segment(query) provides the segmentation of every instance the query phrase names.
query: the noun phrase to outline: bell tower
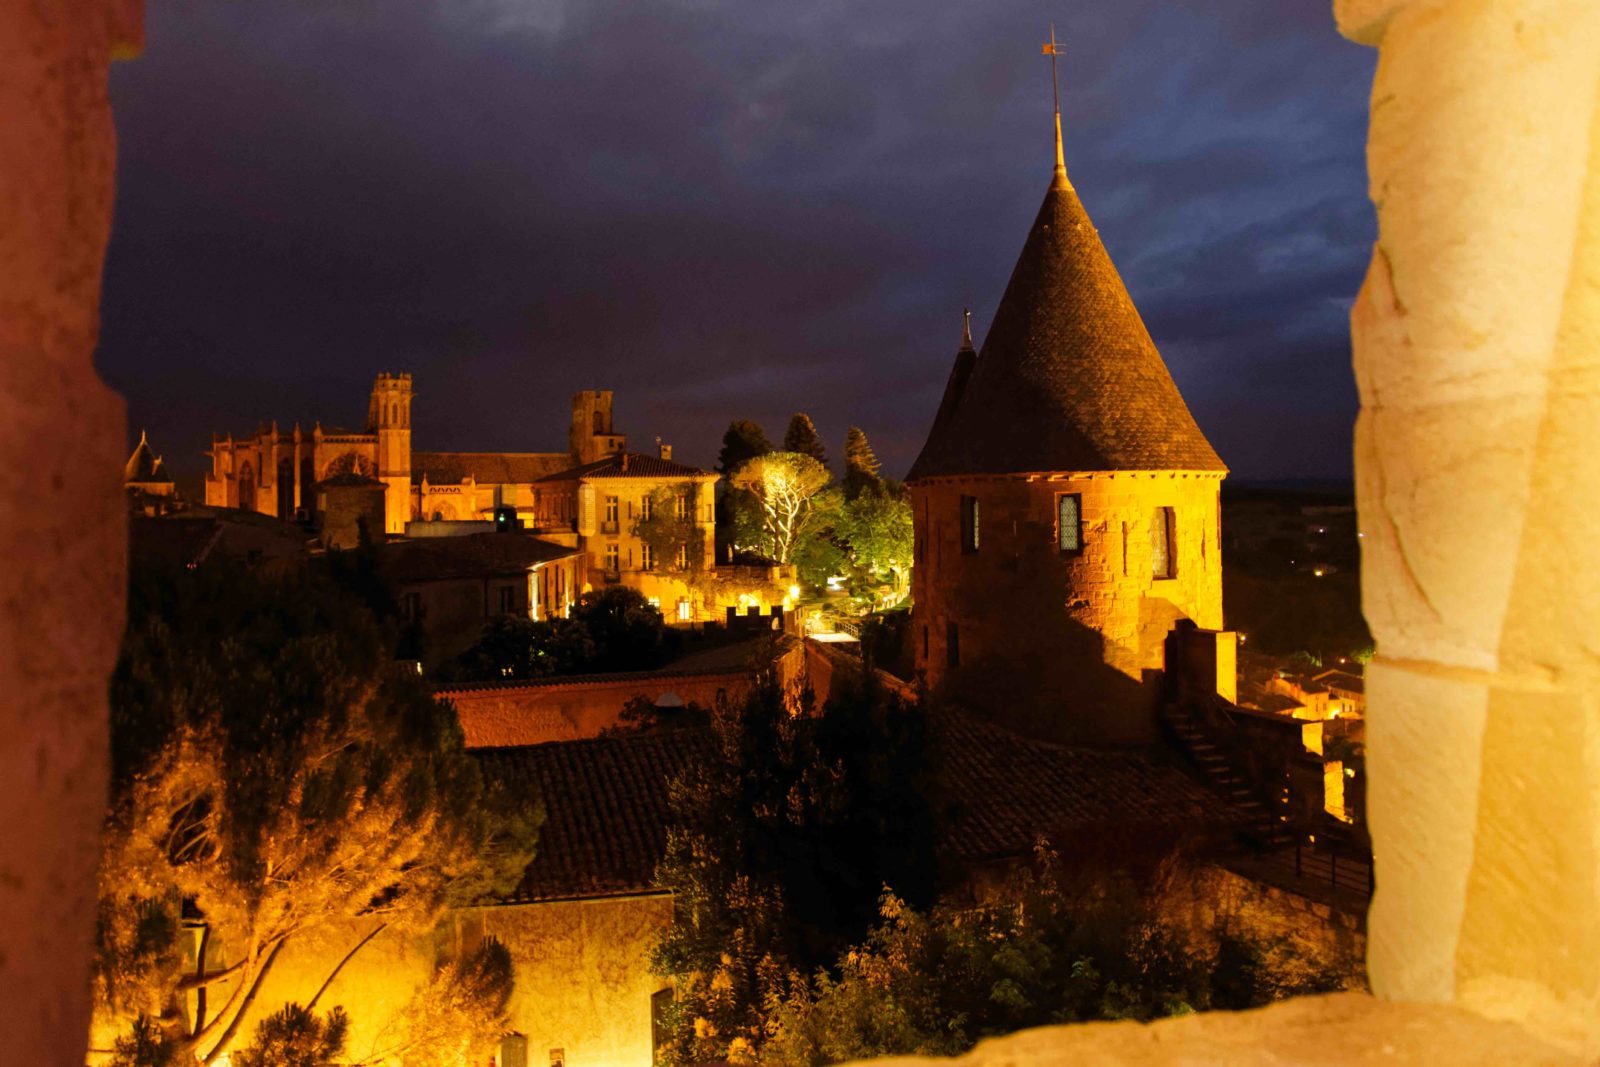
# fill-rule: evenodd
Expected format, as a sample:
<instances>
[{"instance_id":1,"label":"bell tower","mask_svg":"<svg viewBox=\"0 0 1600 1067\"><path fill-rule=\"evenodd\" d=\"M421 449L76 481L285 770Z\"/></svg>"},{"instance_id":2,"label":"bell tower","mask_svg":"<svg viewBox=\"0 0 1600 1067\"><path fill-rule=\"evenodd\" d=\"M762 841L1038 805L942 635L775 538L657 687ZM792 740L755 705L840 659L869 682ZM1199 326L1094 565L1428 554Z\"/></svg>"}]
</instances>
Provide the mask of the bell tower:
<instances>
[{"instance_id":1,"label":"bell tower","mask_svg":"<svg viewBox=\"0 0 1600 1067\"><path fill-rule=\"evenodd\" d=\"M569 447L574 463L581 466L623 451L626 443L626 436L614 432L612 420L612 392L608 390L585 390L574 394L572 405L572 420L569 435Z\"/></svg>"},{"instance_id":2,"label":"bell tower","mask_svg":"<svg viewBox=\"0 0 1600 1067\"><path fill-rule=\"evenodd\" d=\"M411 375L380 373L375 380L369 407L368 432L375 434L377 478L386 485L384 533L392 534L404 533L406 523L410 517L411 434L410 417L413 394Z\"/></svg>"}]
</instances>

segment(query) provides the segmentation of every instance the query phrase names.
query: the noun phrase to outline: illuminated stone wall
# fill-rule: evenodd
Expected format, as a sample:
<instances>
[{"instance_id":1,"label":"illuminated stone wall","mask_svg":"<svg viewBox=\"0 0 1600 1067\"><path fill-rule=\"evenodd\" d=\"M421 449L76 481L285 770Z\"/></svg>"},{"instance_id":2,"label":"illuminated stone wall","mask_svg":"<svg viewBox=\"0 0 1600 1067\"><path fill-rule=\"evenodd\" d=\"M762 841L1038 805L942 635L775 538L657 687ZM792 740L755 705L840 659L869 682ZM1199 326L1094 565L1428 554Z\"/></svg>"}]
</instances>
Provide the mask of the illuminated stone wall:
<instances>
[{"instance_id":1,"label":"illuminated stone wall","mask_svg":"<svg viewBox=\"0 0 1600 1067\"><path fill-rule=\"evenodd\" d=\"M83 0L72 5L45 3L0 4L0 292L0 624L0 912L0 1062L63 1067L83 1063L89 1011L89 960L95 920L95 869L105 798L107 727L106 685L122 630L127 532L121 465L127 458L123 405L94 371L103 257L112 219L115 142L107 83L111 59L137 50L143 6L135 0Z\"/></svg>"},{"instance_id":2,"label":"illuminated stone wall","mask_svg":"<svg viewBox=\"0 0 1600 1067\"><path fill-rule=\"evenodd\" d=\"M1592 562L1600 535L1600 104L1600 6L1588 0L1344 0L1335 6L1343 33L1378 48L1367 156L1379 238L1352 320L1356 375L1362 402L1355 443L1364 607L1379 653L1367 669L1369 817L1377 857L1369 962L1374 991L1387 998L1453 1002L1520 1021L1595 1056L1600 1049L1600 571Z\"/></svg>"},{"instance_id":3,"label":"illuminated stone wall","mask_svg":"<svg viewBox=\"0 0 1600 1067\"><path fill-rule=\"evenodd\" d=\"M1163 666L1163 641L1176 620L1188 618L1204 629L1220 629L1223 622L1218 517L1219 473L1115 473L938 479L911 486L917 545L913 578L915 609L912 638L917 665L929 682L1019 728L1068 740L1134 742L1153 738L1155 687L1146 680ZM1151 526L1160 507L1175 509L1176 574L1172 579L1152 578ZM1083 549L1075 554L1060 551L1056 536L1057 495L1080 494ZM962 551L960 508L965 495L979 500L979 547L975 553ZM957 624L960 667L949 668L947 636L949 622Z\"/></svg>"}]
</instances>

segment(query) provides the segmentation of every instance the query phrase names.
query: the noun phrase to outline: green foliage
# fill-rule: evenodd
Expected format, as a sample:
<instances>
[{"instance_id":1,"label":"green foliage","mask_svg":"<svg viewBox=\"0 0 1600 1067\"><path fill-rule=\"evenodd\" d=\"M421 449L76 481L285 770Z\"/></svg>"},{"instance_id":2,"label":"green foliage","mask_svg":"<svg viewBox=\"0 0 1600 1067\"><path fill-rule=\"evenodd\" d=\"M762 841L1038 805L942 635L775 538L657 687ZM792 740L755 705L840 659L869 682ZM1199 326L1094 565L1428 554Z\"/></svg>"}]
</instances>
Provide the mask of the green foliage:
<instances>
[{"instance_id":1,"label":"green foliage","mask_svg":"<svg viewBox=\"0 0 1600 1067\"><path fill-rule=\"evenodd\" d=\"M98 1006L115 1017L158 1016L185 1056L228 1042L244 1007L286 942L359 915L408 931L429 930L450 903L510 890L530 857L538 819L523 800L486 785L465 750L454 710L434 698L418 676L395 668L382 633L365 606L309 573L270 577L219 564L190 572L138 571L131 586L129 626L111 688L112 778L101 869L96 988ZM185 902L233 944L243 946L227 997L214 997L209 1019L199 1034L179 1033L178 908Z\"/></svg>"},{"instance_id":2,"label":"green foliage","mask_svg":"<svg viewBox=\"0 0 1600 1067\"><path fill-rule=\"evenodd\" d=\"M622 586L613 586L584 593L573 610L572 619L587 628L596 648L592 669L598 671L622 671L655 669L671 658L677 647L677 635L666 627L662 613L638 590Z\"/></svg>"},{"instance_id":3,"label":"green foliage","mask_svg":"<svg viewBox=\"0 0 1600 1067\"><path fill-rule=\"evenodd\" d=\"M827 462L825 448L821 439L809 415L802 413L795 413L788 424L784 438L783 451L800 454L808 456L825 466Z\"/></svg>"},{"instance_id":4,"label":"green foliage","mask_svg":"<svg viewBox=\"0 0 1600 1067\"><path fill-rule=\"evenodd\" d=\"M718 561L725 559L729 549L737 553L770 554L763 544L763 528L760 504L750 491L731 486L725 482L716 505L716 541ZM724 435L716 469L727 479L751 460L774 450L760 426L753 421L740 419L731 423Z\"/></svg>"},{"instance_id":5,"label":"green foliage","mask_svg":"<svg viewBox=\"0 0 1600 1067\"><path fill-rule=\"evenodd\" d=\"M848 549L838 538L837 530L847 507L843 492L830 486L813 496L791 555L799 580L808 587L823 588L830 577L850 573L851 561Z\"/></svg>"},{"instance_id":6,"label":"green foliage","mask_svg":"<svg viewBox=\"0 0 1600 1067\"><path fill-rule=\"evenodd\" d=\"M261 1021L249 1046L234 1053L231 1061L239 1067L331 1067L342 1055L350 1021L342 1008L333 1008L324 1018L318 1018L310 1009L291 1003L278 1012Z\"/></svg>"},{"instance_id":7,"label":"green foliage","mask_svg":"<svg viewBox=\"0 0 1600 1067\"><path fill-rule=\"evenodd\" d=\"M918 912L887 891L882 898L882 920L859 946L843 954L834 970L819 970L808 980L793 974L765 1011L761 1062L799 1067L886 1055L956 1055L983 1038L1033 1026L1104 1019L1143 1020L1200 1010L1246 1008L1286 996L1340 988L1343 977L1307 964L1280 942L1268 943L1226 930L1213 946L1179 936L1159 920L1148 899L1123 877L1064 888L1056 859L1042 846L1037 868L1016 878L994 903Z\"/></svg>"},{"instance_id":8,"label":"green foliage","mask_svg":"<svg viewBox=\"0 0 1600 1067\"><path fill-rule=\"evenodd\" d=\"M651 956L656 971L676 978L677 1001L669 1016L668 1063L682 1064L741 1058L760 1049L768 1006L787 997L797 975L827 962L869 929L876 916L876 898L886 882L914 899L928 900L933 890L933 821L926 799L929 756L925 717L876 687L841 691L820 716L803 713L810 697L796 696L802 714L769 682L740 708L712 711L720 759L689 769L672 787L667 853L657 871L657 883L675 894L674 920Z\"/></svg>"},{"instance_id":9,"label":"green foliage","mask_svg":"<svg viewBox=\"0 0 1600 1067\"><path fill-rule=\"evenodd\" d=\"M597 655L596 645L588 627L575 619L556 618L536 621L514 616L497 616L487 623L477 643L464 651L440 672L451 680L472 680L526 679L579 673L589 670Z\"/></svg>"},{"instance_id":10,"label":"green foliage","mask_svg":"<svg viewBox=\"0 0 1600 1067\"><path fill-rule=\"evenodd\" d=\"M502 616L488 621L478 641L440 671L448 680L491 680L532 678L595 672L648 670L659 667L679 653L682 635L666 626L662 613L637 590L622 586L611 586L583 594L569 619L556 618L538 621Z\"/></svg>"},{"instance_id":11,"label":"green foliage","mask_svg":"<svg viewBox=\"0 0 1600 1067\"><path fill-rule=\"evenodd\" d=\"M888 582L896 591L904 591L909 585L913 548L913 528L910 502L903 496L875 488L866 490L844 505L835 528L836 534L848 547L851 559L869 580Z\"/></svg>"},{"instance_id":12,"label":"green foliage","mask_svg":"<svg viewBox=\"0 0 1600 1067\"><path fill-rule=\"evenodd\" d=\"M847 499L853 500L866 491L882 491L884 483L879 474L881 465L864 431L856 427L850 427L847 431L844 448L845 468L843 487Z\"/></svg>"},{"instance_id":13,"label":"green foliage","mask_svg":"<svg viewBox=\"0 0 1600 1067\"><path fill-rule=\"evenodd\" d=\"M178 1051L178 1044L156 1020L142 1013L135 1020L127 1033L115 1040L114 1055L108 1067L174 1067Z\"/></svg>"},{"instance_id":14,"label":"green foliage","mask_svg":"<svg viewBox=\"0 0 1600 1067\"><path fill-rule=\"evenodd\" d=\"M797 452L783 451L770 453L750 460L729 479L733 488L749 491L760 505L763 527L763 547L776 562L788 563L806 525L813 498L828 485L831 477L826 467L812 456Z\"/></svg>"},{"instance_id":15,"label":"green foliage","mask_svg":"<svg viewBox=\"0 0 1600 1067\"><path fill-rule=\"evenodd\" d=\"M602 731L602 736L624 736L661 733L676 730L705 728L711 724L711 711L693 702L677 707L660 707L648 696L641 694L627 701L619 714L617 724Z\"/></svg>"},{"instance_id":16,"label":"green foliage","mask_svg":"<svg viewBox=\"0 0 1600 1067\"><path fill-rule=\"evenodd\" d=\"M399 1039L383 1050L385 1060L403 1060L407 1067L445 1067L486 1062L492 1055L507 1025L510 1000L514 984L514 968L510 953L502 943L490 937L467 956L442 963L397 1016Z\"/></svg>"},{"instance_id":17,"label":"green foliage","mask_svg":"<svg viewBox=\"0 0 1600 1067\"><path fill-rule=\"evenodd\" d=\"M663 485L652 493L650 515L635 518L632 533L651 549L657 570L678 570L677 561L680 548L685 552L685 570L692 574L702 571L706 564L704 538L697 523L699 485L690 483L682 488L687 497L684 516L678 516L678 490Z\"/></svg>"}]
</instances>

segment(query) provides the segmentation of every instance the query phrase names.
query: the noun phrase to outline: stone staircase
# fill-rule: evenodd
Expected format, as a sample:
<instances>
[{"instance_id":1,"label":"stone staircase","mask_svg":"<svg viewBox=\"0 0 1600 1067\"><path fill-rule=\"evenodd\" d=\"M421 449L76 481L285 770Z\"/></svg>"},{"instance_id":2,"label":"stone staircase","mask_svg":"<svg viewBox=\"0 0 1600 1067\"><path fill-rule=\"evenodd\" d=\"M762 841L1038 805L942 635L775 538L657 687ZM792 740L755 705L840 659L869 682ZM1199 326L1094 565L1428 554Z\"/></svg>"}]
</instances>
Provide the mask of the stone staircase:
<instances>
[{"instance_id":1,"label":"stone staircase","mask_svg":"<svg viewBox=\"0 0 1600 1067\"><path fill-rule=\"evenodd\" d=\"M1163 707L1162 718L1166 732L1203 781L1239 814L1238 833L1243 842L1258 851L1270 851L1294 845L1294 834L1279 813L1273 811L1252 782L1235 746L1225 739L1223 730L1207 722L1185 703L1173 702Z\"/></svg>"}]
</instances>

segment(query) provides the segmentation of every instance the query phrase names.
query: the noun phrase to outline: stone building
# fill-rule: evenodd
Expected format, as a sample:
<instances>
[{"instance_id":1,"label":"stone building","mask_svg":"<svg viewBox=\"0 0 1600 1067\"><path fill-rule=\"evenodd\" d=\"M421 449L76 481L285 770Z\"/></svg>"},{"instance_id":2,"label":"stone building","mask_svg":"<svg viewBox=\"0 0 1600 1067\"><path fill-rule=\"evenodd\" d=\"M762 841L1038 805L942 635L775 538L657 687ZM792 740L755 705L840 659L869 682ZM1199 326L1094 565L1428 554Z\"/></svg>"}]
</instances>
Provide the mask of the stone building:
<instances>
[{"instance_id":1,"label":"stone building","mask_svg":"<svg viewBox=\"0 0 1600 1067\"><path fill-rule=\"evenodd\" d=\"M669 446L662 446L658 456L618 451L575 468L546 476L532 486L535 513L532 527L543 536L575 535L584 548L590 581L595 587L619 583L636 589L657 605L669 621L685 622L716 617L723 603L695 577L713 574L714 502L715 473L672 461ZM657 517L657 509L671 509L671 517L688 536L668 559L640 533L640 522Z\"/></svg>"},{"instance_id":2,"label":"stone building","mask_svg":"<svg viewBox=\"0 0 1600 1067\"><path fill-rule=\"evenodd\" d=\"M1175 621L1187 618L1206 630L1222 627L1219 490L1226 468L1192 418L1065 172L1058 118L1055 172L979 354L967 329L926 442L908 477L915 529L914 662L928 683L1021 728L1067 740L1122 743L1151 740L1164 639Z\"/></svg>"},{"instance_id":3,"label":"stone building","mask_svg":"<svg viewBox=\"0 0 1600 1067\"><path fill-rule=\"evenodd\" d=\"M155 454L148 442L147 434L141 430L140 440L124 467L124 486L132 510L151 515L164 513L177 503L176 485L166 470L162 457Z\"/></svg>"},{"instance_id":4,"label":"stone building","mask_svg":"<svg viewBox=\"0 0 1600 1067\"><path fill-rule=\"evenodd\" d=\"M205 503L212 506L235 507L288 519L310 519L319 514L317 487L329 479L352 475L386 485L384 533L401 535L411 520L465 521L491 518L497 507L515 507L527 522L533 518L532 482L623 450L627 440L612 427L612 392L585 390L574 396L567 452L437 452L412 450L411 407L415 395L411 375L380 373L374 381L364 430L326 429L318 421L308 433L298 425L285 432L275 423L263 425L253 437L214 437L209 454L213 466L205 481Z\"/></svg>"}]
</instances>

